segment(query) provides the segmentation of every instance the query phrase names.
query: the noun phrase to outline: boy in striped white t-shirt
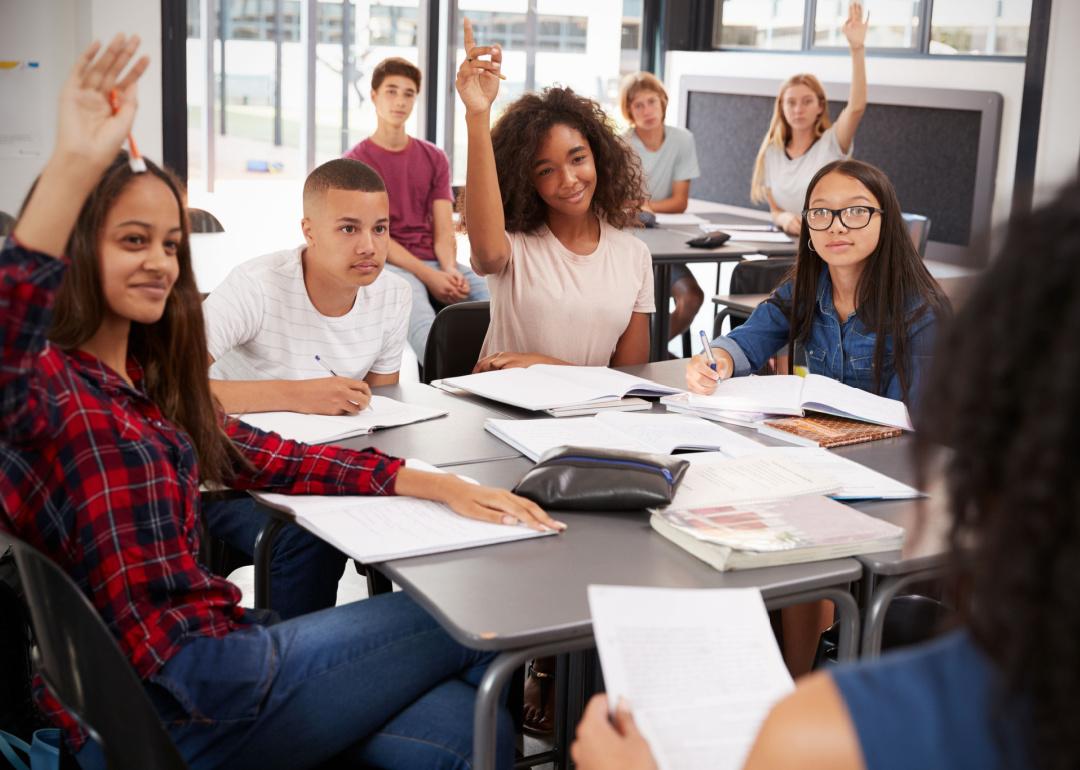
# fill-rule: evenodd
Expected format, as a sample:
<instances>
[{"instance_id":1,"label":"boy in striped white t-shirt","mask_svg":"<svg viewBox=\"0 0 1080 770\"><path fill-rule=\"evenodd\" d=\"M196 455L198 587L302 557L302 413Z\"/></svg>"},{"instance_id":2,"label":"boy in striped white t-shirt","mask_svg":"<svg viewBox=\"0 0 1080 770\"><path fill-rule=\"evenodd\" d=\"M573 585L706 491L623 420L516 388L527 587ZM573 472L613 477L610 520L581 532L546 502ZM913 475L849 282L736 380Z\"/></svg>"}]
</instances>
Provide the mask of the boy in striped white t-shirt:
<instances>
[{"instance_id":1,"label":"boy in striped white t-shirt","mask_svg":"<svg viewBox=\"0 0 1080 770\"><path fill-rule=\"evenodd\" d=\"M382 179L372 168L356 160L336 159L315 168L304 184L303 246L262 256L238 266L204 302L208 347L212 357L211 388L226 412L289 411L325 414L354 414L368 405L371 386L396 384L407 331L412 291L401 277L383 272L390 240L388 196ZM272 554L273 608L285 619L333 605L347 557L298 526L287 526L278 534ZM267 516L251 498L205 504L204 512L209 532L249 555ZM330 375L315 358L316 354L336 374Z\"/></svg>"}]
</instances>

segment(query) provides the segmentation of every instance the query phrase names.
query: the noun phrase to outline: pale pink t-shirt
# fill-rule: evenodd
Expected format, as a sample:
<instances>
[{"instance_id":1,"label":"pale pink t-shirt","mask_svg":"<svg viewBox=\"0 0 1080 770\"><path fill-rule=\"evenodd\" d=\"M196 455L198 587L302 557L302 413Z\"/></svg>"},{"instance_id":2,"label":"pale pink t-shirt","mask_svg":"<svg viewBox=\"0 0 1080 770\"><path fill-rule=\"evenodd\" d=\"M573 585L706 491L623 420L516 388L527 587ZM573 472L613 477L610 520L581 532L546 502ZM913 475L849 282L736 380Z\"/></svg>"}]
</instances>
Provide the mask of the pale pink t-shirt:
<instances>
[{"instance_id":1,"label":"pale pink t-shirt","mask_svg":"<svg viewBox=\"0 0 1080 770\"><path fill-rule=\"evenodd\" d=\"M491 321L481 352L481 357L499 352L540 353L578 365L608 366L612 355L634 312L651 313L655 308L651 255L643 241L604 222L596 251L587 255L575 254L562 245L545 225L530 233L507 233L512 253L501 272L486 276L491 296Z\"/></svg>"}]
</instances>

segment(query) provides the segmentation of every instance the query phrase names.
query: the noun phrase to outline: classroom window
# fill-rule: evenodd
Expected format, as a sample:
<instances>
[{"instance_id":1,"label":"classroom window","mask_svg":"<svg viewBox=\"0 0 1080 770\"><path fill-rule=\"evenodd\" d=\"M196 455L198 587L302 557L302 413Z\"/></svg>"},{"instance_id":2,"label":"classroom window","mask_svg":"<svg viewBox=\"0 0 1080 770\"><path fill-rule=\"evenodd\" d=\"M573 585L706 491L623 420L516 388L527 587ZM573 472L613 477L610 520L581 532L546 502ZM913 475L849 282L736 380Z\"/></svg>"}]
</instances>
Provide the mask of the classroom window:
<instances>
[{"instance_id":1,"label":"classroom window","mask_svg":"<svg viewBox=\"0 0 1080 770\"><path fill-rule=\"evenodd\" d=\"M921 0L879 0L872 5L871 22L867 37L867 48L872 49L895 49L918 50L920 44ZM817 0L814 34L814 48L848 48L843 32L843 25L848 16L849 0Z\"/></svg>"},{"instance_id":2,"label":"classroom window","mask_svg":"<svg viewBox=\"0 0 1080 770\"><path fill-rule=\"evenodd\" d=\"M949 54L1021 56L1026 55L1029 23L1031 12L1031 0L971 0L962 4L955 2L936 2L933 7L930 53Z\"/></svg>"},{"instance_id":3,"label":"classroom window","mask_svg":"<svg viewBox=\"0 0 1080 770\"><path fill-rule=\"evenodd\" d=\"M802 48L805 13L805 1L799 0L716 0L713 47L785 50L797 50Z\"/></svg>"},{"instance_id":4,"label":"classroom window","mask_svg":"<svg viewBox=\"0 0 1080 770\"><path fill-rule=\"evenodd\" d=\"M369 34L369 43L373 46L387 46L413 48L417 47L418 7L376 5L371 7Z\"/></svg>"}]
</instances>

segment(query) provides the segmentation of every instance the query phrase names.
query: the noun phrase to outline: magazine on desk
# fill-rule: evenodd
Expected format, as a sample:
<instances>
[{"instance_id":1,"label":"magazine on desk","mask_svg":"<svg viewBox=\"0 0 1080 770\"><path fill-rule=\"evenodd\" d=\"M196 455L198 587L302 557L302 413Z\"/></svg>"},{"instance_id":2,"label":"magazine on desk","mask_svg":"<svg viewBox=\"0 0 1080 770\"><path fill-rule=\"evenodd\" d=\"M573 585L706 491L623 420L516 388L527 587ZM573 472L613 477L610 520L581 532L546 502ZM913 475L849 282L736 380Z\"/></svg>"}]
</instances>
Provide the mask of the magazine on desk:
<instances>
[{"instance_id":1,"label":"magazine on desk","mask_svg":"<svg viewBox=\"0 0 1080 770\"><path fill-rule=\"evenodd\" d=\"M385 397L376 395L371 398L370 406L355 415L319 415L290 412L265 412L238 414L232 416L258 429L277 433L285 438L309 444L321 444L367 434L379 429L395 427L438 418L449 414L444 410L404 403Z\"/></svg>"},{"instance_id":2,"label":"magazine on desk","mask_svg":"<svg viewBox=\"0 0 1080 770\"><path fill-rule=\"evenodd\" d=\"M460 516L443 503L402 496L339 496L289 495L252 491L253 496L263 504L292 514L297 524L361 563L374 563L552 535L555 531L535 531L523 525L514 526L485 522ZM409 459L406 467L433 472L444 472L423 462Z\"/></svg>"},{"instance_id":3,"label":"magazine on desk","mask_svg":"<svg viewBox=\"0 0 1080 770\"><path fill-rule=\"evenodd\" d=\"M433 386L459 390L530 411L588 406L629 396L659 396L681 392L677 389L606 367L563 366L543 364L467 375L434 381Z\"/></svg>"}]
</instances>

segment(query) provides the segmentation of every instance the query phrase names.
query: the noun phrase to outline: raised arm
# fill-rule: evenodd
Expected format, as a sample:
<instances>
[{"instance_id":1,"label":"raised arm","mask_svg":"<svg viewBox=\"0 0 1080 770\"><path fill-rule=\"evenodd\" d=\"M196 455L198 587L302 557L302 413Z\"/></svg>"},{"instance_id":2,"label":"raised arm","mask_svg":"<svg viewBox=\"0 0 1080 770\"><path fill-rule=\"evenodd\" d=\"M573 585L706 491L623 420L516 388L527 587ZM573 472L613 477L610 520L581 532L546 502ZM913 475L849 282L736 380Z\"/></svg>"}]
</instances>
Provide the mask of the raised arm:
<instances>
[{"instance_id":1,"label":"raised arm","mask_svg":"<svg viewBox=\"0 0 1080 770\"><path fill-rule=\"evenodd\" d=\"M468 147L465 200L468 233L473 268L481 275L501 272L510 257L510 244L505 232L505 222L490 129L490 108L498 93L502 55L500 46L476 46L470 21L464 19L464 32L466 56L459 69L456 80L456 88L465 106ZM490 61L480 60L480 56L490 56Z\"/></svg>"},{"instance_id":2,"label":"raised arm","mask_svg":"<svg viewBox=\"0 0 1080 770\"><path fill-rule=\"evenodd\" d=\"M852 60L852 75L850 92L848 102L834 124L835 134L841 150L846 153L850 151L857 129L867 106L867 91L865 49L865 43L869 19L869 12L864 20L861 2L851 2L849 9L849 15L843 27L844 34L848 41Z\"/></svg>"}]
</instances>

